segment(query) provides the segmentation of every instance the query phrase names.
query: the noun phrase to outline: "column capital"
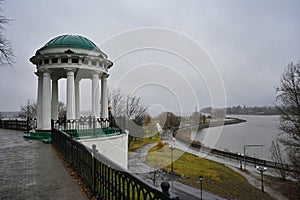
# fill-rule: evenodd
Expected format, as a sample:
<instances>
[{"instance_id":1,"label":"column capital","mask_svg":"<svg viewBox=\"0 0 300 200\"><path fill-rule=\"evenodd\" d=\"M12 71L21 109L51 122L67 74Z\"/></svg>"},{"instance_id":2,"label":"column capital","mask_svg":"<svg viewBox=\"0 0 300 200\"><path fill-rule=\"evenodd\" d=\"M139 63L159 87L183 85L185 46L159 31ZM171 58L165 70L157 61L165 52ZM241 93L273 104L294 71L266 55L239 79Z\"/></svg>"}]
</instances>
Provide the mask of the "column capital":
<instances>
[{"instance_id":1,"label":"column capital","mask_svg":"<svg viewBox=\"0 0 300 200\"><path fill-rule=\"evenodd\" d=\"M39 70L33 73L35 74L35 75L39 77L42 76L43 76L44 73L48 73L51 74L51 71L46 69L42 70Z\"/></svg>"},{"instance_id":2,"label":"column capital","mask_svg":"<svg viewBox=\"0 0 300 200\"><path fill-rule=\"evenodd\" d=\"M45 73L51 73L51 70L47 69L41 69L36 72L42 74Z\"/></svg>"},{"instance_id":3,"label":"column capital","mask_svg":"<svg viewBox=\"0 0 300 200\"><path fill-rule=\"evenodd\" d=\"M105 78L104 79L108 78L110 74L103 73L101 77L101 78Z\"/></svg>"},{"instance_id":4,"label":"column capital","mask_svg":"<svg viewBox=\"0 0 300 200\"><path fill-rule=\"evenodd\" d=\"M92 74L92 78L98 78L98 80L101 76L100 77L101 73L96 71Z\"/></svg>"},{"instance_id":5,"label":"column capital","mask_svg":"<svg viewBox=\"0 0 300 200\"><path fill-rule=\"evenodd\" d=\"M51 77L51 72L48 70L46 70L42 72L44 78L45 77Z\"/></svg>"},{"instance_id":6,"label":"column capital","mask_svg":"<svg viewBox=\"0 0 300 200\"><path fill-rule=\"evenodd\" d=\"M67 71L67 76L73 76L74 78L75 72L76 71L69 70L71 71Z\"/></svg>"},{"instance_id":7,"label":"column capital","mask_svg":"<svg viewBox=\"0 0 300 200\"><path fill-rule=\"evenodd\" d=\"M70 72L76 72L76 68L63 68L67 73Z\"/></svg>"}]
</instances>

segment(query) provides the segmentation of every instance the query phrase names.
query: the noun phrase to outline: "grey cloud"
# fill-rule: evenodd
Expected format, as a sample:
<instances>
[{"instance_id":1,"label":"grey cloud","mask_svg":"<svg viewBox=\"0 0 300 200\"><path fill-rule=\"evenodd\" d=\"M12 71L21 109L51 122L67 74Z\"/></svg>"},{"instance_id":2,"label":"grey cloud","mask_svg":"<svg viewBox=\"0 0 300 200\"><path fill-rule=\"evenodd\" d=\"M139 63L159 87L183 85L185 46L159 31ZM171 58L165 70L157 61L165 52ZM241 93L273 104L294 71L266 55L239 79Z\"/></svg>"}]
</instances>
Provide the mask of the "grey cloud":
<instances>
[{"instance_id":1,"label":"grey cloud","mask_svg":"<svg viewBox=\"0 0 300 200\"><path fill-rule=\"evenodd\" d=\"M75 34L80 34L92 40L99 45L112 35L134 28L153 26L171 29L181 32L192 38L200 44L204 46L218 67L224 81L227 97L227 104L231 105L235 104L264 105L273 103L276 86L279 82L279 78L289 61L299 61L300 44L299 1L195 1L137 1L133 0L127 1L37 1L29 0L27 1L7 1L2 5L4 14L8 17L15 19L12 24L6 27L6 35L11 42L15 52L17 63L12 67L1 67L0 80L0 111L11 110L18 110L21 103L28 99L36 99L36 78L34 74L35 68L28 60L35 52L39 48L55 36L68 33ZM136 63L149 62L149 56L153 56L157 61L174 67L180 71L184 76L190 78L191 85L200 85L196 88L200 101L199 106L210 106L209 94L201 77L195 77L184 62L164 55L161 57L151 54L142 56L146 59L139 58ZM168 108L176 110L177 104L169 101L170 96L155 88L148 88L148 90L156 92L159 97L159 101L155 100L154 96L140 92L147 104L154 104L158 102L162 104L167 104ZM112 69L109 84L113 84L120 75L130 69L130 65L135 64L125 59L116 63ZM82 103L85 110L89 108L88 98L89 94L89 81L85 81L82 87L83 92ZM62 82L60 90L60 100L65 101L65 87ZM193 102L188 106L184 107L185 112L193 111L194 107ZM124 85L129 85L136 82L128 80ZM178 84L178 89L183 91L182 85ZM183 100L188 102L188 97ZM178 67L181 64L184 68ZM137 79L144 76L140 75Z\"/></svg>"}]
</instances>

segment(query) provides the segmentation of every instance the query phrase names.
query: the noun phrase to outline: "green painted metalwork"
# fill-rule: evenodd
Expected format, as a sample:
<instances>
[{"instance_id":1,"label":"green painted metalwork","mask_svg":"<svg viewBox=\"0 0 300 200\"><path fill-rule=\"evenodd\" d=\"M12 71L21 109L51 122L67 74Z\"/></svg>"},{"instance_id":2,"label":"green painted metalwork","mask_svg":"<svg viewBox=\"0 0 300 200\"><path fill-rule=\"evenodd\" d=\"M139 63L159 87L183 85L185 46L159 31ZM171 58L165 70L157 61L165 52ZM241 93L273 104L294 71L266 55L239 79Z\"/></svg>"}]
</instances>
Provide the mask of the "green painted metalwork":
<instances>
[{"instance_id":1,"label":"green painted metalwork","mask_svg":"<svg viewBox=\"0 0 300 200\"><path fill-rule=\"evenodd\" d=\"M96 145L93 145L92 149L87 148L86 146L70 137L70 136L63 131L56 129L52 127L52 143L60 152L78 174L85 184L97 197L97 199L114 200L118 199L119 200L178 200L178 196L170 191L170 193L168 190L170 186L166 187L162 187L161 189L155 188L120 166L116 163L112 162L111 160L100 153L96 149Z\"/></svg>"},{"instance_id":2,"label":"green painted metalwork","mask_svg":"<svg viewBox=\"0 0 300 200\"><path fill-rule=\"evenodd\" d=\"M24 138L33 139L41 140L45 142L46 143L51 143L51 132L49 131L45 131L39 130L41 131L31 132L33 131L25 132L24 132L23 136Z\"/></svg>"},{"instance_id":3,"label":"green painted metalwork","mask_svg":"<svg viewBox=\"0 0 300 200\"><path fill-rule=\"evenodd\" d=\"M123 134L126 133L120 130L116 130L116 128L110 127L106 127L104 128L96 128L95 131L95 135L93 129L78 129L80 130L75 129L63 130L64 132L73 137L77 140L84 139L96 138L109 137Z\"/></svg>"}]
</instances>

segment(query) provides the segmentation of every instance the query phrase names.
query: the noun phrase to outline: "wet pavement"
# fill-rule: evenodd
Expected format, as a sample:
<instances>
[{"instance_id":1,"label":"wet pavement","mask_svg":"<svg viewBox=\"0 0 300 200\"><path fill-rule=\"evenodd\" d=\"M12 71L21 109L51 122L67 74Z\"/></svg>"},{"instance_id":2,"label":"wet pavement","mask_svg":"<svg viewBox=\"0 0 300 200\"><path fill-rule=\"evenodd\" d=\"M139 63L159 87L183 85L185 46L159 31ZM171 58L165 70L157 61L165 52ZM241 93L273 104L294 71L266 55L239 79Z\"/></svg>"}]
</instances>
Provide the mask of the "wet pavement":
<instances>
[{"instance_id":1,"label":"wet pavement","mask_svg":"<svg viewBox=\"0 0 300 200\"><path fill-rule=\"evenodd\" d=\"M84 199L88 199L85 193L81 191L81 189L77 183L75 183L57 156L51 145L42 143L41 141L23 139L23 131L17 131L4 129L0 129L0 199L70 199L75 200Z\"/></svg>"}]
</instances>

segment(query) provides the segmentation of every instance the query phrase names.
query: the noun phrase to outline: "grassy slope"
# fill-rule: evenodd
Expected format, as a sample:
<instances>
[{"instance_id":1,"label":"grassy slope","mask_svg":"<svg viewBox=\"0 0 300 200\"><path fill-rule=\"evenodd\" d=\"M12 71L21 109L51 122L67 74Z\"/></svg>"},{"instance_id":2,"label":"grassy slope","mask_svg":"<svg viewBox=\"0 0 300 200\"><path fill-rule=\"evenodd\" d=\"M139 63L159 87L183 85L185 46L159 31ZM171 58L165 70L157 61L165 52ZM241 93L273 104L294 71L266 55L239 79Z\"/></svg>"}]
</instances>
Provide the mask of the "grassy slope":
<instances>
[{"instance_id":1,"label":"grassy slope","mask_svg":"<svg viewBox=\"0 0 300 200\"><path fill-rule=\"evenodd\" d=\"M291 200L294 200L299 199L300 193L297 196L297 183L293 181L287 180L285 180L285 181L275 177L269 176L265 176L264 180L265 184L269 186L275 190L279 192L286 197ZM298 191L299 193L299 188ZM274 184L275 183L277 184Z\"/></svg>"},{"instance_id":2,"label":"grassy slope","mask_svg":"<svg viewBox=\"0 0 300 200\"><path fill-rule=\"evenodd\" d=\"M138 138L132 139L134 140L130 142L128 149L129 152L132 152L145 145L151 143L157 142L160 137L158 133L157 134L151 135L147 135L143 138Z\"/></svg>"},{"instance_id":3,"label":"grassy slope","mask_svg":"<svg viewBox=\"0 0 300 200\"><path fill-rule=\"evenodd\" d=\"M241 199L245 200L250 199L272 199L268 194L264 194L259 190L250 185L245 178L222 164L207 160L181 151L176 149L174 152L174 158L178 158L174 163L174 171L179 174L187 176L190 176L190 178L182 178L178 181L191 185L195 187L199 187L200 183L198 178L200 175L204 176L203 187L205 189L212 192L230 199ZM169 149L165 146L164 148L159 150L155 147L153 147L147 157L147 161L149 165L154 167L158 167L167 166L165 167L168 171L172 168L168 165L170 161L171 153Z\"/></svg>"}]
</instances>

